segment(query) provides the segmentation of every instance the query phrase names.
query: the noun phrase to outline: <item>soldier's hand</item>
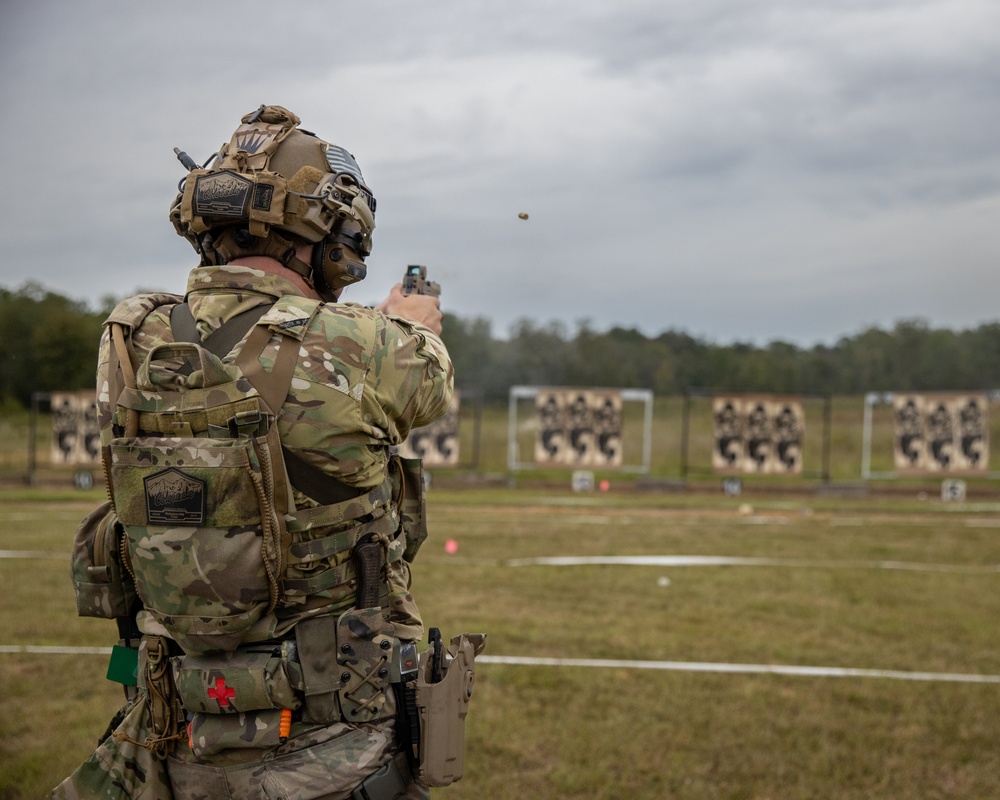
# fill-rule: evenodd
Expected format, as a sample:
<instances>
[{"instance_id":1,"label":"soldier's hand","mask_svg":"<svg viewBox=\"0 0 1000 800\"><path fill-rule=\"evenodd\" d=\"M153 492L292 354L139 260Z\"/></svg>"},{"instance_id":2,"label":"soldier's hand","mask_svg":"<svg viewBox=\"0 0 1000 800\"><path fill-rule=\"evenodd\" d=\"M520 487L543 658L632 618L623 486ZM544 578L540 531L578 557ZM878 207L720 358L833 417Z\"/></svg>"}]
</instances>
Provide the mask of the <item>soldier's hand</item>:
<instances>
[{"instance_id":1,"label":"soldier's hand","mask_svg":"<svg viewBox=\"0 0 1000 800\"><path fill-rule=\"evenodd\" d=\"M434 296L417 294L403 295L402 290L402 285L398 283L392 287L389 296L376 308L384 313L403 318L423 325L439 335L441 334L443 315L441 311L439 298Z\"/></svg>"}]
</instances>

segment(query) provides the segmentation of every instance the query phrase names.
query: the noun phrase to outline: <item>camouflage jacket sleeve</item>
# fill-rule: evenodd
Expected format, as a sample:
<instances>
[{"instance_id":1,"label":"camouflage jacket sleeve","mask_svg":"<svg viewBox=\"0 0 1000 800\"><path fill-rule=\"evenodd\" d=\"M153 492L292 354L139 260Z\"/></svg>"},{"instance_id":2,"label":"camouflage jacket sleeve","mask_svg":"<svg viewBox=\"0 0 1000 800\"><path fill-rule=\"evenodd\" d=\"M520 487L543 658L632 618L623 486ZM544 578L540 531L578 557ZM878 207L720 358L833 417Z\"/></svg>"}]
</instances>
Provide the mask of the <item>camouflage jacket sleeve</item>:
<instances>
[{"instance_id":1,"label":"camouflage jacket sleeve","mask_svg":"<svg viewBox=\"0 0 1000 800\"><path fill-rule=\"evenodd\" d=\"M452 363L442 340L434 333L421 325L396 317L385 317L384 345L386 353L382 368L391 360L393 380L376 379L373 383L375 407L395 414L395 422L387 416L382 419L386 429L392 431L393 444L397 444L406 438L411 428L429 424L443 415L448 409L454 389L454 375Z\"/></svg>"},{"instance_id":2,"label":"camouflage jacket sleeve","mask_svg":"<svg viewBox=\"0 0 1000 800\"><path fill-rule=\"evenodd\" d=\"M383 480L388 447L402 443L412 427L426 424L447 412L453 391L453 367L442 341L426 328L357 304L342 303L325 307L312 321L301 341L300 356L279 422L282 442L307 461L351 485L370 488ZM265 361L271 356L266 351L261 360Z\"/></svg>"}]
</instances>

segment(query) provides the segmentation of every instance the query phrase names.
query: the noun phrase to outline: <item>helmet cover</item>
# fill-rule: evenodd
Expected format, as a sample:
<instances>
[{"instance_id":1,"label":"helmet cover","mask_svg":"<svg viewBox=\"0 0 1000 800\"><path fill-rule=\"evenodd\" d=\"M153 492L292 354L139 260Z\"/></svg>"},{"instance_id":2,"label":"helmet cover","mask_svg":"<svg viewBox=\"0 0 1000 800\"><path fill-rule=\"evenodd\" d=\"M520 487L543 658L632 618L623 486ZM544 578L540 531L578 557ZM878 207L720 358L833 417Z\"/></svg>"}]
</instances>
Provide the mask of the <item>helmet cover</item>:
<instances>
[{"instance_id":1,"label":"helmet cover","mask_svg":"<svg viewBox=\"0 0 1000 800\"><path fill-rule=\"evenodd\" d=\"M248 255L270 255L304 276L324 295L365 277L364 257L370 253L376 201L365 183L357 160L346 150L299 128L300 119L282 106L263 106L242 118L240 125L207 166L190 170L169 212L176 232L190 241L206 264L217 264ZM315 244L311 265L299 260L294 253L301 242Z\"/></svg>"}]
</instances>

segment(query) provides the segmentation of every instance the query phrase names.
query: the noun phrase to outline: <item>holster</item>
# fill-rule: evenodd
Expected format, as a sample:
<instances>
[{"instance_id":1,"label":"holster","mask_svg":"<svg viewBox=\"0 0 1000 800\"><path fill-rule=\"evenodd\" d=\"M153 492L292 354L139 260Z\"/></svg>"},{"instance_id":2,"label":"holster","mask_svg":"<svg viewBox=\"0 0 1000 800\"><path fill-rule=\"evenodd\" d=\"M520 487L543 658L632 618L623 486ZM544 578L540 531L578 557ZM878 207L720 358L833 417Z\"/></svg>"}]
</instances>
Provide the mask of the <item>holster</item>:
<instances>
[{"instance_id":1,"label":"holster","mask_svg":"<svg viewBox=\"0 0 1000 800\"><path fill-rule=\"evenodd\" d=\"M464 772L464 745L465 723L473 691L475 659L485 648L486 634L461 634L452 638L446 651L436 629L431 629L431 647L421 654L416 682L416 703L420 726L417 778L420 783L428 787L449 785L461 778Z\"/></svg>"}]
</instances>

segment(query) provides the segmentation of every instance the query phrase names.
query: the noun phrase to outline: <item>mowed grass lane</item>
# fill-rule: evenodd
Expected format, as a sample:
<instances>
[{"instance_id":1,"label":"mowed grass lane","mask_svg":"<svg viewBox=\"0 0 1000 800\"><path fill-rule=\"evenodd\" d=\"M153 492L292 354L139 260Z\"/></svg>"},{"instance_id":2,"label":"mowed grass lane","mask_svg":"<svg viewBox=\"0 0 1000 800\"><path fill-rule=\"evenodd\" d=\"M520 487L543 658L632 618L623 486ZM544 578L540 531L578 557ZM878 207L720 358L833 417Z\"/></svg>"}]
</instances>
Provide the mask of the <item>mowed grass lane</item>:
<instances>
[{"instance_id":1,"label":"mowed grass lane","mask_svg":"<svg viewBox=\"0 0 1000 800\"><path fill-rule=\"evenodd\" d=\"M414 587L427 623L441 628L446 637L463 630L488 632L487 656L827 667L991 676L1000 674L995 621L1000 613L998 508L993 505L799 499L750 501L753 511L721 497L432 490L428 498L432 535L417 558ZM993 797L1000 793L1000 684L931 680L710 673L613 667L531 666L491 662L481 664L468 727L465 779L434 796L457 798L884 798ZM36 798L87 755L121 698L120 690L104 680L105 656L0 653L0 798ZM5 601L0 610L0 645L111 646L115 623L75 617L67 557L75 523L86 513L91 496L73 492L34 501L21 493L0 504L0 549L60 552L65 558L0 559ZM688 555L772 559L778 563L750 566L511 565L510 561L568 555L587 557ZM454 553L444 551L448 538L459 545Z\"/></svg>"}]
</instances>

